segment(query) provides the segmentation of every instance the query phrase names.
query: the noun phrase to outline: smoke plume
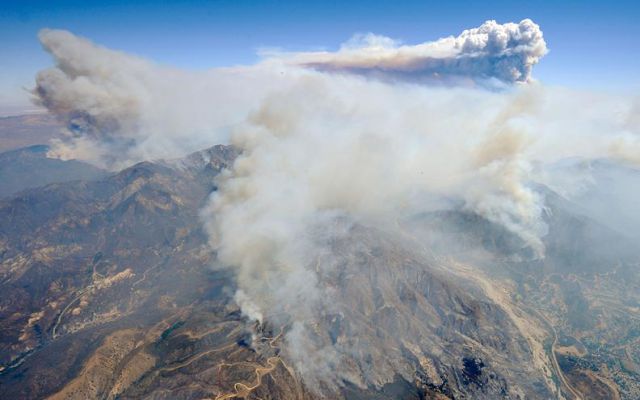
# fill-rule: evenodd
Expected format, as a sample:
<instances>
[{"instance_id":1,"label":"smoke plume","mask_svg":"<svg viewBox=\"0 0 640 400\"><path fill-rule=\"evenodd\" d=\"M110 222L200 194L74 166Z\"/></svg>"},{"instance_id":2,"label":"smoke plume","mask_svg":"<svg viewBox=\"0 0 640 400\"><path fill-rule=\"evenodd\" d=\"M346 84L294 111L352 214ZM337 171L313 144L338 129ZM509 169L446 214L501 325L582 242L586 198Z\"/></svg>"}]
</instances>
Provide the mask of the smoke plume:
<instances>
[{"instance_id":1,"label":"smoke plume","mask_svg":"<svg viewBox=\"0 0 640 400\"><path fill-rule=\"evenodd\" d=\"M63 158L80 158L114 169L142 160L179 156L218 143L227 142L229 128L244 119L248 110L258 106L265 91L286 85L277 69L266 62L259 67L223 68L198 72L186 72L155 64L141 58L101 47L65 31L44 29L39 36L43 46L54 58L56 66L42 71L37 76L35 94L37 102L45 107L67 125L67 139L54 143L53 153Z\"/></svg>"},{"instance_id":2,"label":"smoke plume","mask_svg":"<svg viewBox=\"0 0 640 400\"><path fill-rule=\"evenodd\" d=\"M432 42L427 42L415 45L402 45L392 39L372 34L356 35L336 52L321 52L297 54L290 59L293 63L331 71L341 71L379 76L399 77L414 80L420 78L429 79L433 82L458 78L466 78L477 81L493 79L508 83L527 82L531 79L531 68L548 52L540 27L528 18L518 23L499 24L495 21L487 21L479 27L466 30L456 37L451 36Z\"/></svg>"},{"instance_id":3,"label":"smoke plume","mask_svg":"<svg viewBox=\"0 0 640 400\"><path fill-rule=\"evenodd\" d=\"M462 210L477 214L516 235L536 259L545 257L545 194L537 189L541 183L577 201L584 192L585 174L557 168L559 160L619 157L633 159L637 151L637 104L624 97L582 93L531 83L531 69L548 50L539 27L528 19L517 24L489 21L460 35L408 47L372 34L356 38L334 53L305 53L274 56L255 65L198 72L179 71L96 45L64 31L41 31L42 46L54 56L55 66L38 74L35 92L39 102L68 124L68 139L55 143L54 152L63 157L82 158L115 168L148 158L174 157L220 143L231 143L242 152L231 169L219 175L218 188L201 214L220 263L235 270L238 289L234 298L249 319L287 327L286 352L305 381L316 387L338 385L346 379L360 386L393 378L374 370L362 377L345 368L344 357L362 357L354 348L320 340L317 321L349 311L347 305L334 300L337 288L325 282L356 252L335 252L335 242L348 237L355 226L372 227L393 238L403 237L399 221L432 211ZM510 86L499 92L452 84L459 78L529 84ZM428 85L424 78L452 77L451 85ZM402 76L402 80L369 78L379 73L386 77ZM598 202L589 210L596 216L603 206Z\"/></svg>"}]
</instances>

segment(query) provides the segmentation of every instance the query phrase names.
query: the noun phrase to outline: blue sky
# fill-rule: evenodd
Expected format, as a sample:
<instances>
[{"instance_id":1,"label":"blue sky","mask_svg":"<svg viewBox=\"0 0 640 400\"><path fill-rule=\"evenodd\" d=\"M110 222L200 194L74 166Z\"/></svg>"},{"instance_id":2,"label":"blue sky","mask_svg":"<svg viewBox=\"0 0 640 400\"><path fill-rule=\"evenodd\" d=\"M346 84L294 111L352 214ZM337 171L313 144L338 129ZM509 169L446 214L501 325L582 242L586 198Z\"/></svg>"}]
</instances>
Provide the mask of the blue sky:
<instances>
[{"instance_id":1,"label":"blue sky","mask_svg":"<svg viewBox=\"0 0 640 400\"><path fill-rule=\"evenodd\" d=\"M247 1L243 0L165 1L60 1L0 0L0 114L14 113L29 108L24 87L31 87L37 71L52 64L50 58L41 48L35 35L43 27L66 29L108 47L143 56L161 63L188 69L201 69L218 66L253 63L257 60L256 49L263 47L275 47L291 50L334 49L357 32L371 32L399 39L407 43L418 43L460 33L464 29L478 26L487 19L495 19L501 23L530 18L540 25L551 52L534 69L533 76L547 84L612 91L637 91L640 87L640 4L629 1L548 1L526 2L514 1L452 2L414 1Z\"/></svg>"}]
</instances>

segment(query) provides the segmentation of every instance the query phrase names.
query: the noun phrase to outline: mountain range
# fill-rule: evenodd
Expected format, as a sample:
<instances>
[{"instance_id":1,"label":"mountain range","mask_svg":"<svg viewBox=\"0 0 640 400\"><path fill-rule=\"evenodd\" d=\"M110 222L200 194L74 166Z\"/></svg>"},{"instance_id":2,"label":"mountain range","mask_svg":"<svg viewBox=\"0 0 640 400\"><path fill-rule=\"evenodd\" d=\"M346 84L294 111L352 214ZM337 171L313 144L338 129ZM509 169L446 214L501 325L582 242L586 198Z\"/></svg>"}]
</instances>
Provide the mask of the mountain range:
<instances>
[{"instance_id":1,"label":"mountain range","mask_svg":"<svg viewBox=\"0 0 640 400\"><path fill-rule=\"evenodd\" d=\"M219 264L202 226L200 211L216 188L216 179L239 155L237 148L219 145L179 159L143 162L111 173L79 162L47 159L45 146L30 147L0 154L0 175L4 186L0 195L0 398L104 399L227 399L231 398L270 399L526 399L635 399L640 398L640 278L637 273L640 251L633 237L581 212L581 207L546 186L538 189L545 192L546 258L535 258L517 235L465 209L422 214L398 221L395 233L362 224L347 225L348 234L330 243L331 251L341 262L335 270L316 270L319 287L332 296L334 306L312 322L314 346L340 349L348 358L336 367L346 379L331 386L313 387L292 365L283 335L291 326L247 321L235 300L234 269ZM610 164L597 163L592 166L605 176Z\"/></svg>"}]
</instances>

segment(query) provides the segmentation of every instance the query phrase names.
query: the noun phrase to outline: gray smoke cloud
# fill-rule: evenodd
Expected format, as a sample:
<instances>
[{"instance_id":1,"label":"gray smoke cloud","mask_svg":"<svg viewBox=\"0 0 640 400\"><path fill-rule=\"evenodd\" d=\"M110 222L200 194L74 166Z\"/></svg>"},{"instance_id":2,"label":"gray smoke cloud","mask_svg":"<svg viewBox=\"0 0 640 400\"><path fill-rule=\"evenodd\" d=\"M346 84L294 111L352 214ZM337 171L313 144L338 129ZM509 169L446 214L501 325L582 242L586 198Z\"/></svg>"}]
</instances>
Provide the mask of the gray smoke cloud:
<instances>
[{"instance_id":1,"label":"gray smoke cloud","mask_svg":"<svg viewBox=\"0 0 640 400\"><path fill-rule=\"evenodd\" d=\"M45 50L53 56L56 66L39 72L36 78L36 102L44 106L68 126L66 139L54 143L52 154L59 157L84 159L114 170L141 160L174 157L198 150L213 144L227 141L229 128L244 119L249 109L257 107L265 91L286 85L278 68L268 63L255 67L222 68L199 72L193 71L187 72L159 65L143 59L99 46L65 31L44 29L38 35Z\"/></svg>"},{"instance_id":2,"label":"gray smoke cloud","mask_svg":"<svg viewBox=\"0 0 640 400\"><path fill-rule=\"evenodd\" d=\"M356 35L336 52L319 52L296 54L291 57L290 62L323 70L350 72L385 77L399 77L413 80L423 78L433 81L448 81L454 78L460 79L483 80L496 79L505 83L526 82L530 81L532 68L548 51L540 27L528 18L518 23L500 24L493 20L487 21L477 28L465 30L457 37L450 37L414 45L403 45L390 38L369 33Z\"/></svg>"},{"instance_id":3,"label":"gray smoke cloud","mask_svg":"<svg viewBox=\"0 0 640 400\"><path fill-rule=\"evenodd\" d=\"M477 89L438 88L373 81L351 76L318 73L309 75L290 88L270 95L231 136L233 144L243 150L231 171L224 175L203 216L221 262L237 267L239 289L253 300L245 315L253 314L280 326L289 326L286 353L311 387L333 386L345 379L356 385L380 385L394 378L376 370L362 376L354 375L348 360L364 357L350 346L330 345L319 339L314 321L346 312L344 303L335 301L337 289L321 277L337 275L341 265L356 256L350 253L336 255L331 244L347 238L352 226L374 227L396 237L402 237L399 221L432 211L462 209L478 214L518 235L536 257L544 257L545 213L544 194L534 189L537 182L563 187L578 184L585 177L569 172L562 184L547 166L569 157L592 158L608 156L607 144L624 133L628 108L620 115L621 100L531 86L508 92L495 93ZM588 108L591 114L578 112Z\"/></svg>"},{"instance_id":4,"label":"gray smoke cloud","mask_svg":"<svg viewBox=\"0 0 640 400\"><path fill-rule=\"evenodd\" d=\"M337 74L333 72L367 69L421 76L435 73L511 82L529 82L532 67L547 50L538 26L527 19L518 24L485 23L458 36L416 46L400 46L386 38L368 36L365 45L351 43L336 53L305 53L269 58L253 66L194 72L180 71L102 47L63 31L43 31L40 36L43 46L54 56L55 66L38 74L35 92L39 102L68 124L68 138L56 143L53 150L58 156L80 158L115 168L148 158L171 158L219 143L231 143L242 152L231 169L221 174L214 194L201 215L220 263L235 269L238 289L234 297L247 318L287 328L285 352L305 381L316 387L338 385L345 379L358 385L379 384L394 378L374 369L363 377L348 369L344 359L363 356L346 346L319 341L314 322L331 313L339 315L346 305L335 301L337 292L321 277L334 274L354 254L335 254L333 242L349 236L352 226L372 227L398 238L399 220L430 211L460 209L478 214L520 237L535 257L544 257L544 194L535 189L540 182L579 200L588 175L551 167L559 161L572 157L589 160L608 156L632 160L637 153L637 103L626 97L577 92L530 83L499 92L459 86L431 86L408 81L378 80L357 74ZM594 215L603 207L589 204Z\"/></svg>"},{"instance_id":5,"label":"gray smoke cloud","mask_svg":"<svg viewBox=\"0 0 640 400\"><path fill-rule=\"evenodd\" d=\"M479 27L465 31L459 36L413 46L398 46L390 39L372 35L365 35L351 40L336 53L303 53L282 57L272 57L254 66L212 69L207 71L187 72L159 65L141 58L105 48L65 31L43 29L39 35L42 46L54 57L55 67L41 71L36 77L35 100L67 124L66 137L53 143L52 156L86 159L107 168L117 169L133 162L185 154L215 143L225 142L232 127L245 119L249 111L258 107L268 93L295 84L303 76L312 74L304 68L311 66L327 70L380 70L386 73L403 72L415 77L438 74L442 77L451 76L498 80L506 82L527 82L530 78L531 67L546 53L546 46L538 26L528 19L516 24L511 23L502 25L490 20Z\"/></svg>"}]
</instances>

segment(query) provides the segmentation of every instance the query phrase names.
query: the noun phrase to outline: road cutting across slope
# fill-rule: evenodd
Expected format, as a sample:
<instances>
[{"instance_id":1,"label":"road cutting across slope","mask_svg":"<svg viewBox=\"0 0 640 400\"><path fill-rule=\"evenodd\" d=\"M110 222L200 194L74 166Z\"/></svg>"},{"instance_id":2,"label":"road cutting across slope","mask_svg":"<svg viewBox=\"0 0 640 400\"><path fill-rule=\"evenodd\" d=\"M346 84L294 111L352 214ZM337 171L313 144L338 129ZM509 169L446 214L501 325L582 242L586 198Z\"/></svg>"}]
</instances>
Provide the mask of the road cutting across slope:
<instances>
[{"instance_id":1,"label":"road cutting across slope","mask_svg":"<svg viewBox=\"0 0 640 400\"><path fill-rule=\"evenodd\" d=\"M221 394L215 397L215 400L223 400L235 398L246 398L256 389L262 385L262 380L264 376L269 374L281 363L293 377L292 371L278 355L267 358L266 366L264 366L257 364L254 371L256 378L254 382L249 384L242 382L236 382L233 386L234 393L229 393ZM276 336L272 338L263 337L262 340L268 340L269 346L273 349L279 349L275 344L283 335L284 329L281 329L280 333ZM223 363L217 367L220 369L225 366L233 366L234 364Z\"/></svg>"}]
</instances>

